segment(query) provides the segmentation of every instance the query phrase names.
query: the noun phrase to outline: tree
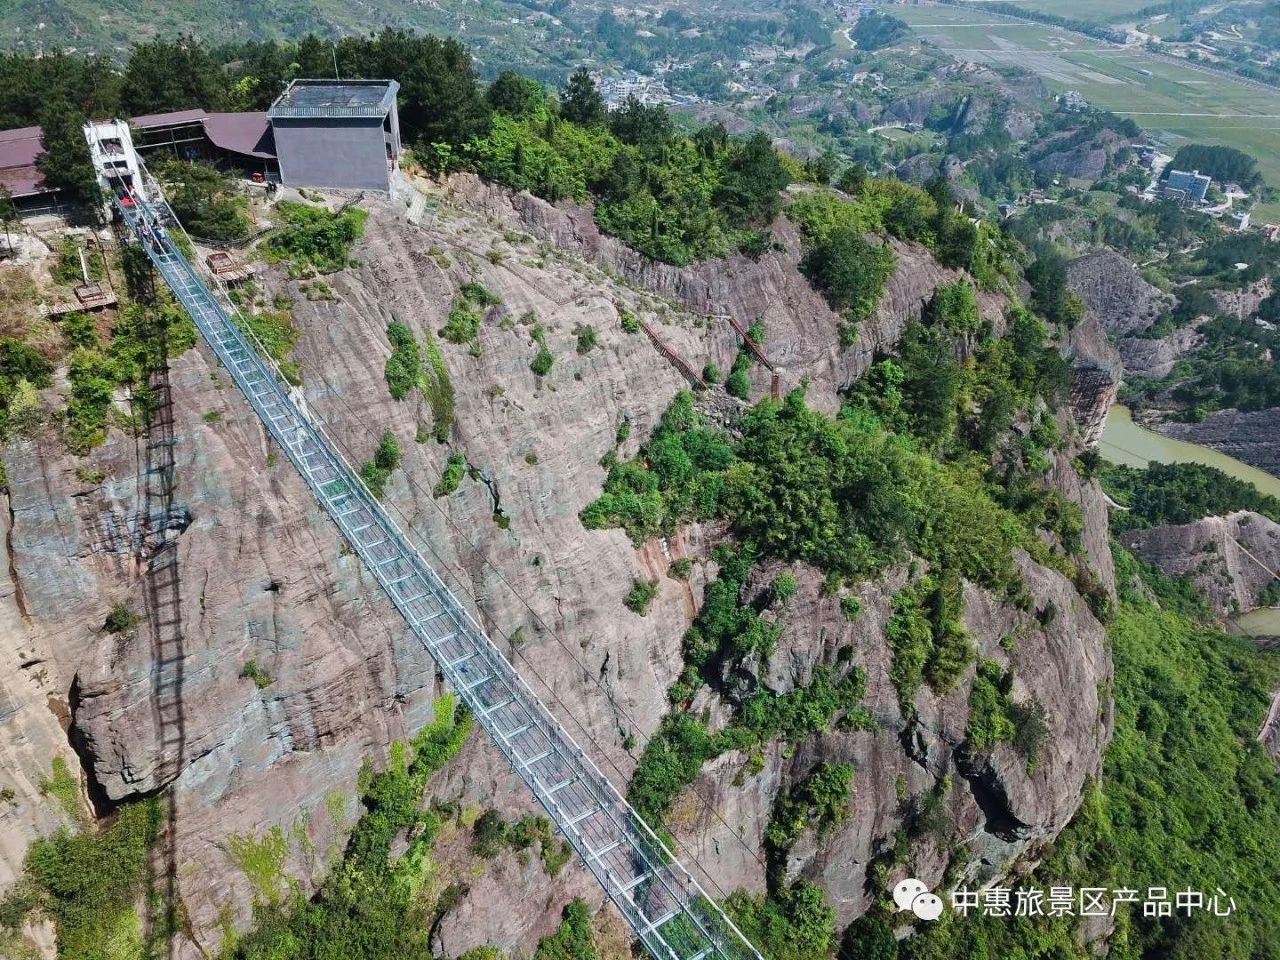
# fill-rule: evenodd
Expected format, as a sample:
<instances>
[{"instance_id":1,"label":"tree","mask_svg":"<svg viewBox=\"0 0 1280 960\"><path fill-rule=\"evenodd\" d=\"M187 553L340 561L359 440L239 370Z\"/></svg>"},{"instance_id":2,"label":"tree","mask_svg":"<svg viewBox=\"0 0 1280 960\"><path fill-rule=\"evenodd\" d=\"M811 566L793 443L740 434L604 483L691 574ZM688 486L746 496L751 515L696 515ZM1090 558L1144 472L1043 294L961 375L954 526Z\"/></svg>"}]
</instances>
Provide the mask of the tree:
<instances>
[{"instance_id":1,"label":"tree","mask_svg":"<svg viewBox=\"0 0 1280 960\"><path fill-rule=\"evenodd\" d=\"M0 222L3 226L7 248L12 249L12 242L10 234L10 226L17 218L17 209L9 189L0 183Z\"/></svg>"},{"instance_id":2,"label":"tree","mask_svg":"<svg viewBox=\"0 0 1280 960\"><path fill-rule=\"evenodd\" d=\"M855 163L841 174L836 186L844 192L853 196L860 194L864 188L868 179L865 168Z\"/></svg>"},{"instance_id":3,"label":"tree","mask_svg":"<svg viewBox=\"0 0 1280 960\"><path fill-rule=\"evenodd\" d=\"M612 112L609 118L610 126L615 136L625 143L638 146L647 151L655 149L670 139L673 133L673 125L667 110L660 105L646 106L635 95L630 95L622 108Z\"/></svg>"},{"instance_id":4,"label":"tree","mask_svg":"<svg viewBox=\"0 0 1280 960\"><path fill-rule=\"evenodd\" d=\"M100 190L90 157L88 145L83 133L84 117L75 107L65 102L51 104L41 117L43 153L36 159L36 166L48 187L61 191L66 198L80 201L95 209L100 200Z\"/></svg>"},{"instance_id":5,"label":"tree","mask_svg":"<svg viewBox=\"0 0 1280 960\"><path fill-rule=\"evenodd\" d=\"M149 113L199 108L215 109L226 104L230 91L228 77L210 55L206 47L192 36L185 35L172 42L155 40L134 46L125 69L121 93L121 106L126 114L132 116Z\"/></svg>"},{"instance_id":6,"label":"tree","mask_svg":"<svg viewBox=\"0 0 1280 960\"><path fill-rule=\"evenodd\" d=\"M731 224L736 226L763 225L771 221L781 207L780 191L789 183L789 177L768 136L762 131L758 131L734 150L722 173L719 187L716 193L716 202L725 212Z\"/></svg>"},{"instance_id":7,"label":"tree","mask_svg":"<svg viewBox=\"0 0 1280 960\"><path fill-rule=\"evenodd\" d=\"M508 70L502 72L486 91L486 100L490 107L500 113L518 119L524 117L543 101L542 87L535 81L512 71Z\"/></svg>"},{"instance_id":8,"label":"tree","mask_svg":"<svg viewBox=\"0 0 1280 960\"><path fill-rule=\"evenodd\" d=\"M242 239L249 233L250 223L244 211L244 202L235 192L231 179L212 165L201 163L187 163L174 159L158 161L152 166L158 177L165 182L167 197L175 213L193 235L202 238L225 241Z\"/></svg>"},{"instance_id":9,"label":"tree","mask_svg":"<svg viewBox=\"0 0 1280 960\"><path fill-rule=\"evenodd\" d=\"M849 311L859 318L872 312L877 305L885 284L892 272L895 260L892 250L886 245L869 243L860 229L852 227L837 227L811 249L802 262L802 270L822 290L833 307Z\"/></svg>"},{"instance_id":10,"label":"tree","mask_svg":"<svg viewBox=\"0 0 1280 960\"><path fill-rule=\"evenodd\" d=\"M562 117L583 126L590 126L602 123L607 119L607 112L604 100L594 80L585 67L580 67L570 78L561 92L560 112Z\"/></svg>"},{"instance_id":11,"label":"tree","mask_svg":"<svg viewBox=\"0 0 1280 960\"><path fill-rule=\"evenodd\" d=\"M839 164L838 156L829 147L820 154L807 160L805 165L806 173L816 182L820 184L831 184Z\"/></svg>"}]
</instances>

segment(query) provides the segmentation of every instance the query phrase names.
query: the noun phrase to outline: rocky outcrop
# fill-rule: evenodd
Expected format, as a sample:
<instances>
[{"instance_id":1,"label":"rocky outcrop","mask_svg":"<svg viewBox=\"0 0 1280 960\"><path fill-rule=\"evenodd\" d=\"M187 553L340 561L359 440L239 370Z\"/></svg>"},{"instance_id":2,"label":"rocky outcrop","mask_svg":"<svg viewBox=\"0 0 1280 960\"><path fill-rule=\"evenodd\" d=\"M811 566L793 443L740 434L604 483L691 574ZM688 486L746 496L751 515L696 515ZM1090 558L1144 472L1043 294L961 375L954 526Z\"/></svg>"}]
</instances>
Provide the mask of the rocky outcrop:
<instances>
[{"instance_id":1,"label":"rocky outcrop","mask_svg":"<svg viewBox=\"0 0 1280 960\"><path fill-rule=\"evenodd\" d=\"M1196 330L1197 324L1177 329L1168 336L1158 338L1131 336L1120 339L1117 345L1124 369L1130 375L1146 378L1159 379L1168 375L1179 358L1198 349L1204 342L1203 336Z\"/></svg>"},{"instance_id":2,"label":"rocky outcrop","mask_svg":"<svg viewBox=\"0 0 1280 960\"><path fill-rule=\"evenodd\" d=\"M1245 412L1232 409L1217 411L1198 423L1162 421L1149 424L1151 428L1167 436L1204 446L1235 458L1280 477L1280 409L1273 408L1257 411Z\"/></svg>"},{"instance_id":3,"label":"rocky outcrop","mask_svg":"<svg viewBox=\"0 0 1280 960\"><path fill-rule=\"evenodd\" d=\"M847 350L839 348L839 317L799 272L801 241L796 226L782 217L771 227L777 247L756 260L740 255L683 268L651 261L598 230L589 207L566 203L552 205L527 193L518 194L465 174L450 178L447 195L464 208L483 212L507 228L523 230L598 267L602 279L617 275L643 292L650 302L712 318L701 335L703 356L726 370L740 344L728 322L714 318L729 314L748 324L756 318L764 321L768 356L783 371L782 388L791 389L804 375L810 379L809 403L830 411L838 405L837 392L863 374L879 351L891 349L937 288L960 277L959 272L942 267L925 248L890 238L898 262L876 312L858 325L856 340ZM981 314L997 332L1004 330L1005 297L979 290L978 297ZM763 371L756 367L757 387L766 387Z\"/></svg>"},{"instance_id":4,"label":"rocky outcrop","mask_svg":"<svg viewBox=\"0 0 1280 960\"><path fill-rule=\"evenodd\" d=\"M765 321L765 346L789 389L807 377L813 404L833 410L840 389L895 343L938 285L957 278L920 247L893 242L899 263L881 304L848 351L838 348L838 318L797 272L800 238L785 219L773 227L782 250L683 269L649 262L598 232L586 207L555 206L459 176L449 184L453 200L423 229L407 223L400 200L374 200L355 266L327 278L325 288L269 271L262 279L264 301L292 299L305 399L353 464L368 460L384 429L399 437L404 463L387 484L387 505L495 637L525 631L511 655L520 671L621 789L635 764L631 738L642 744L659 722L707 572L697 565L687 583L665 576L673 558L704 559L717 532L693 526L671 541L634 546L620 530L584 532L577 513L600 492L602 454L614 448L620 422L632 425L621 455L633 454L685 379L645 335L622 331L619 310L632 311L691 366L730 365L740 343L722 314ZM63 454L56 436L12 443L4 453L10 481L6 535L10 586L0 590L1 647L9 658L0 701L30 732L0 742L19 800L4 810L3 880L16 874L28 841L67 820L38 789L55 751L79 768L100 810L171 784L176 803L175 863L187 933L180 957L218 952L225 922L247 925L257 892L236 861L237 841L278 831L289 847L283 870L309 893L358 814L352 799L359 765L429 719L436 672L356 562L203 346L171 364L176 416L177 593L163 593L155 558L136 547L146 442L114 430L108 444L83 461ZM846 625L809 570L768 675L779 684L839 652L815 631L852 643L869 677L868 700L883 723L879 733L833 733L795 753L770 750L762 770L737 784L741 758L724 757L702 777L720 817L693 803L680 829L711 882L759 888L758 841L778 791L823 756L856 761L872 814L857 814L827 849L798 847L795 869L830 885L844 919L862 909L867 861L904 815L895 805L899 771L914 795L954 770L948 805L959 837L991 871L1062 826L1106 740L1100 629L1067 581L1020 558L1029 589L1059 612L1046 626L969 588L965 616L982 651L1015 667L1016 695L1043 701L1055 739L1034 773L1002 748L957 767L966 703L964 692L920 701L919 737L899 741L882 631L893 580L864 585L865 622ZM436 931L436 948L453 955L489 941L506 951L530 952L572 894L598 895L572 864L553 883L517 860L501 860L474 875ZM475 349L440 343L455 393L456 422L449 447L429 441L431 413L421 400L391 401L384 379L387 322L399 318L421 337L443 325L458 287L478 281L501 299L482 326ZM531 809L527 794L493 748L477 736L432 785L438 797L518 815ZM154 705L156 678L171 662L181 662L180 723ZM431 495L450 452L462 453L477 473L448 498ZM533 375L529 315L536 317L556 362L546 377ZM621 603L636 577L658 581L658 594L643 618ZM143 618L116 634L103 627L116 601ZM921 845L917 861L930 878L943 870L942 852ZM1000 329L1005 300L980 294L983 316ZM720 818L743 827L752 854L721 830ZM579 355L576 329L593 326L598 345ZM755 397L769 389L764 370L754 368ZM253 659L262 685L243 674ZM1012 655L998 641L1016 632Z\"/></svg>"},{"instance_id":5,"label":"rocky outcrop","mask_svg":"<svg viewBox=\"0 0 1280 960\"><path fill-rule=\"evenodd\" d=\"M1128 141L1113 131L1104 130L1080 143L1071 133L1058 134L1039 146L1031 156L1031 166L1038 172L1076 179L1096 180L1106 172L1111 160L1120 149L1128 145Z\"/></svg>"},{"instance_id":6,"label":"rocky outcrop","mask_svg":"<svg viewBox=\"0 0 1280 960\"><path fill-rule=\"evenodd\" d=\"M1210 602L1217 613L1223 617L1257 608L1263 591L1275 580L1272 572L1280 568L1280 524L1256 513L1242 511L1223 517L1210 517L1190 524L1165 526L1124 532L1118 537L1125 547L1172 577L1189 576L1196 587Z\"/></svg>"},{"instance_id":7,"label":"rocky outcrop","mask_svg":"<svg viewBox=\"0 0 1280 960\"><path fill-rule=\"evenodd\" d=\"M340 549L337 534L290 467L268 465L268 446L254 416L198 349L171 363L177 434L175 499L190 521L176 541L177 586L158 585L157 558L140 558L136 548L145 450L131 437L117 432L85 461L62 454L56 435L11 443L3 453L9 476L7 553L13 588L0 599L0 617L19 626L18 665L5 682L24 690L25 743L5 769L19 790L12 812L20 828L5 831L4 871L12 877L32 836L48 831L57 806L31 786L49 777L51 759L60 756L83 777L98 814L173 782L177 829L173 851L183 909L204 948L217 950L220 913L245 923L254 892L229 850L230 836L258 837L275 827L293 839L285 868L307 889L324 865L306 851L339 849L352 812L331 817L329 794L349 795L363 758L380 756L390 741L420 727L430 716L435 671L418 643L408 641L376 587ZM156 683L174 662L182 664L173 709L160 709ZM135 615L137 623L112 633L104 625L113 603ZM40 712L58 717L67 732L56 746ZM250 659L260 666L265 687L240 674ZM106 475L101 485L80 481L88 469Z\"/></svg>"},{"instance_id":8,"label":"rocky outcrop","mask_svg":"<svg viewBox=\"0 0 1280 960\"><path fill-rule=\"evenodd\" d=\"M1121 336L1147 329L1171 306L1170 298L1140 277L1133 263L1114 251L1104 250L1078 257L1067 265L1068 285L1101 320L1108 333Z\"/></svg>"},{"instance_id":9,"label":"rocky outcrop","mask_svg":"<svg viewBox=\"0 0 1280 960\"><path fill-rule=\"evenodd\" d=\"M938 160L930 155L921 153L908 158L899 163L894 170L894 174L899 180L917 185L921 185L937 176L939 172Z\"/></svg>"},{"instance_id":10,"label":"rocky outcrop","mask_svg":"<svg viewBox=\"0 0 1280 960\"><path fill-rule=\"evenodd\" d=\"M954 689L941 697L926 688L916 697L917 719L904 720L890 676L892 657L884 635L892 597L909 579L904 566L856 589L862 612L850 623L843 615L839 599L823 592L820 572L791 564L799 588L788 604L782 636L762 675L776 691L807 683L819 664L841 671L850 661L868 677L864 704L878 728L873 731L834 731L807 741L791 755L775 746L753 765L744 754L726 754L706 766L671 818L680 844L726 888L764 889L764 836L775 796L825 761L853 764L855 799L844 822L820 837L810 830L790 849L786 872L821 883L842 924L854 918L885 891L869 888L871 866L894 842L894 835L925 795L944 787L942 825L934 834L914 837L906 871L932 885L939 882L948 862L947 851L959 844L968 874L986 880L1062 828L1077 808L1085 778L1099 774L1102 751L1111 734L1110 704L1099 696L1111 678L1103 630L1069 581L1021 557L1020 568L1039 610L1020 614L979 588L966 585L964 624L979 653L1014 671L1014 701L1043 705L1051 734L1034 768L1008 744L972 757L964 744L973 666ZM762 589L782 568L761 569L753 582Z\"/></svg>"},{"instance_id":11,"label":"rocky outcrop","mask_svg":"<svg viewBox=\"0 0 1280 960\"><path fill-rule=\"evenodd\" d=\"M1075 420L1080 426L1085 446L1091 448L1097 445L1102 435L1108 410L1118 396L1119 384L1110 371L1087 360L1078 360L1072 370L1070 402Z\"/></svg>"}]
</instances>

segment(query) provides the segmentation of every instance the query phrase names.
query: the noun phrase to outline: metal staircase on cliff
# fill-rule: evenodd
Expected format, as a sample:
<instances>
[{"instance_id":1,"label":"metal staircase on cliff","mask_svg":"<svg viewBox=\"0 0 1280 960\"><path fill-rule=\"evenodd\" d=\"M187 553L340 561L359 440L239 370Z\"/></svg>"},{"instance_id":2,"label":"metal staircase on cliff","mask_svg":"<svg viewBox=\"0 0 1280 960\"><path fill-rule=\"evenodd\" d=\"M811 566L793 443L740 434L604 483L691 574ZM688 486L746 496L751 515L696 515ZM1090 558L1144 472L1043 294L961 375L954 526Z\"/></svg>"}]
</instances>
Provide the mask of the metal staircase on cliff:
<instances>
[{"instance_id":1,"label":"metal staircase on cliff","mask_svg":"<svg viewBox=\"0 0 1280 960\"><path fill-rule=\"evenodd\" d=\"M270 434L288 456L327 513L436 662L441 673L578 854L650 954L660 960L765 960L567 733L358 478L354 470L273 365L263 359L232 316L236 308L217 297L167 234L154 228L161 223L181 229L154 184L147 182L151 197L137 189L131 204L116 203L120 215Z\"/></svg>"}]
</instances>

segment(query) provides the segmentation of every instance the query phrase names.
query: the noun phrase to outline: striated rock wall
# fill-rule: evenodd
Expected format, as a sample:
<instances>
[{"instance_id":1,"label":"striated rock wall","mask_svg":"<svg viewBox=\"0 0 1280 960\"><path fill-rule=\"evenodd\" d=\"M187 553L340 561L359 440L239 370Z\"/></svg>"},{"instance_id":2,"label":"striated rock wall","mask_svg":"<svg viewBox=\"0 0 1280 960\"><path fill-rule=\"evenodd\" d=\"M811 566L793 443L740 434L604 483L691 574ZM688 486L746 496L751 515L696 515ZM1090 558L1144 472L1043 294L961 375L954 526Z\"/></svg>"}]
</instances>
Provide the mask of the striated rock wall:
<instances>
[{"instance_id":1,"label":"striated rock wall","mask_svg":"<svg viewBox=\"0 0 1280 960\"><path fill-rule=\"evenodd\" d=\"M1108 333L1123 336L1147 329L1172 305L1172 299L1140 277L1134 263L1112 250L1102 250L1079 257L1070 262L1067 268L1069 286L1102 321Z\"/></svg>"},{"instance_id":2,"label":"striated rock wall","mask_svg":"<svg viewBox=\"0 0 1280 960\"><path fill-rule=\"evenodd\" d=\"M263 296L292 298L306 399L355 465L369 458L384 429L399 437L405 461L387 485L387 505L496 638L524 629L513 658L528 681L621 789L666 706L665 692L681 669L681 639L713 571L697 563L688 583L665 576L673 558L703 559L721 532L695 525L671 541L633 546L621 531L584 531L577 513L597 495L620 423L632 425L620 455L633 454L685 380L644 335L622 332L618 309L635 311L689 364L730 366L739 344L729 323L696 315L722 313L766 320L766 348L791 387L807 376L814 404L832 410L839 390L895 341L938 284L955 278L918 247L896 245L900 263L883 303L848 352L837 349L837 318L795 270L800 241L785 220L774 229L787 251L682 269L649 263L597 232L587 209L553 206L460 176L450 183L454 202L421 228L408 223L402 200L375 200L354 268L326 278L327 289L269 272ZM131 547L146 445L119 432L86 460L67 457L54 437L9 445L8 586L0 591L6 670L0 703L22 726L0 748L19 785L19 802L6 809L0 880L16 875L28 842L66 819L38 790L54 750L79 767L61 727L69 726L99 811L173 782L177 805L176 868L192 938L181 955L217 952L225 925L246 926L257 891L237 864L231 840L279 830L289 847L284 870L309 891L358 814L351 799L360 762L426 722L435 690L434 670L324 519L290 466L272 451L244 402L201 346L173 363L178 503L186 512L178 546L177 618L153 616L156 575ZM849 641L872 678L867 698L885 727L877 734L832 734L790 757L775 748L759 773L736 784L741 758L721 758L699 781L718 814L695 802L678 828L711 885L760 887L758 842L778 791L824 756L857 761L859 795L873 801L821 849L800 847L794 869L825 883L845 920L861 910L867 859L905 814L895 805L898 773L918 793L950 768L963 727L963 693L935 703L922 694L919 736L904 739L886 672L882 627L895 579L864 586L865 622L846 625L808 570L771 673L781 684ZM1096 695L1109 670L1098 626L1066 580L1022 560L1029 587L1060 612L1048 628L969 589L966 619L983 652L1014 662L1018 694L1043 698L1056 737L1036 774L999 749L954 783L949 802L957 832L992 870L1061 828L1100 755L1108 718ZM600 898L572 864L552 883L513 860L471 874L435 939L449 955L486 943L528 951L553 928L561 905L574 893ZM502 298L481 327L477 356L461 345L439 344L457 396L452 446L414 442L430 434L430 411L419 398L391 401L383 376L387 322L397 317L421 336L442 326L459 285L475 280ZM477 736L432 785L438 796L516 816L531 809L529 797L492 748ZM182 646L181 748L152 695L176 625ZM450 451L462 452L477 473L448 498L431 495ZM658 594L643 618L621 604L635 577L658 581ZM132 632L109 634L102 626L114 601L148 617ZM556 361L547 377L532 374L532 312ZM599 345L578 355L576 327L594 326ZM271 677L265 688L239 675L250 658ZM1003 300L983 295L983 315L999 325ZM931 878L942 871L941 853L920 851ZM75 478L86 465L107 475L98 487ZM755 366L755 397L769 389L765 371ZM1007 631L1019 635L1010 655L997 643ZM747 848L720 831L741 824ZM1081 487L1087 515L1101 509Z\"/></svg>"},{"instance_id":3,"label":"striated rock wall","mask_svg":"<svg viewBox=\"0 0 1280 960\"><path fill-rule=\"evenodd\" d=\"M1246 412L1232 409L1216 411L1197 424L1174 421L1159 421L1146 425L1164 435L1204 446L1230 456L1280 477L1280 408L1271 408L1263 410Z\"/></svg>"},{"instance_id":4,"label":"striated rock wall","mask_svg":"<svg viewBox=\"0 0 1280 960\"><path fill-rule=\"evenodd\" d=\"M1224 617L1257 608L1262 593L1274 579L1272 571L1280 570L1280 525L1262 515L1247 511L1241 511L1224 517L1209 517L1190 524L1165 526L1124 532L1118 537L1125 547L1171 576L1190 576L1197 589L1208 598L1216 612Z\"/></svg>"},{"instance_id":5,"label":"striated rock wall","mask_svg":"<svg viewBox=\"0 0 1280 960\"><path fill-rule=\"evenodd\" d=\"M909 579L904 566L857 590L862 609L852 623L844 619L839 599L823 593L821 573L801 565L786 566L799 586L789 605L782 635L764 670L770 686L781 691L807 682L818 664L843 670L841 650L852 652L852 663L867 673L867 690L863 702L878 725L878 731L833 731L808 741L793 752L773 746L757 770L742 753L726 754L709 764L677 805L670 821L683 849L724 888L764 889L764 835L776 796L824 762L845 762L854 766L854 799L847 821L819 837L809 829L790 851L786 872L821 883L842 925L859 915L884 892L868 889L870 867L911 814L911 807L949 775L951 784L944 797L945 823L938 835L916 838L911 849L910 873L933 885L941 881L951 847L960 846L971 859L969 874L984 880L1001 873L1013 859L1035 850L1064 827L1078 806L1085 777L1099 775L1102 751L1111 736L1110 702L1101 697L1112 675L1103 629L1067 579L1022 557L1018 563L1038 609L1023 613L1012 610L984 591L966 584L964 624L979 653L1014 671L1013 700L1043 705L1051 736L1033 771L1013 748L1003 743L984 755L969 758L963 749L973 665L951 692L939 697L925 686L916 699L918 719L904 720L890 677L892 658L885 636L892 596ZM785 567L778 564L758 571L754 586L761 590Z\"/></svg>"}]
</instances>

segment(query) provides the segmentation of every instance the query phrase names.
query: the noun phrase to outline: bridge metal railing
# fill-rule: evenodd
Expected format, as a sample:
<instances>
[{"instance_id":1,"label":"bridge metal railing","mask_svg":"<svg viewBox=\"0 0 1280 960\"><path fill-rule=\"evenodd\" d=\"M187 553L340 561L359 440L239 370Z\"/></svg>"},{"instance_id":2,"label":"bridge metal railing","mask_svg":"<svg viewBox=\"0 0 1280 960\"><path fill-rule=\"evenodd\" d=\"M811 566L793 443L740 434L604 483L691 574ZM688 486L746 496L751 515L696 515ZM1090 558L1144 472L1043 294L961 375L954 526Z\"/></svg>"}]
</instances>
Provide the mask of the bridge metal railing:
<instances>
[{"instance_id":1,"label":"bridge metal railing","mask_svg":"<svg viewBox=\"0 0 1280 960\"><path fill-rule=\"evenodd\" d=\"M153 187L153 201L141 196L133 207L118 206L123 219L271 435L293 463L314 495L435 661L441 673L559 829L651 955L660 960L765 960L564 729L367 489L316 420L298 402L276 367L263 359L225 307L170 238L145 225L177 221Z\"/></svg>"}]
</instances>

